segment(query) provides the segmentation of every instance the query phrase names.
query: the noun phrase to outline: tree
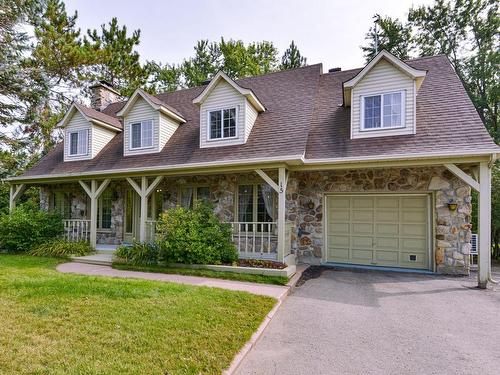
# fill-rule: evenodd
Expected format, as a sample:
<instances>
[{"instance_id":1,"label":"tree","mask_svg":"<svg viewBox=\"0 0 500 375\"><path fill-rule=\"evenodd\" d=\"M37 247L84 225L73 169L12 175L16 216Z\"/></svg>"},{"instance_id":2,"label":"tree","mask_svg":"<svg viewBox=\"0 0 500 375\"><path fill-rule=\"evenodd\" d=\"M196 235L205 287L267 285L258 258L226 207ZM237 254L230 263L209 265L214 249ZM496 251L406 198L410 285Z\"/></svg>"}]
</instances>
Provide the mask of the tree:
<instances>
[{"instance_id":1,"label":"tree","mask_svg":"<svg viewBox=\"0 0 500 375\"><path fill-rule=\"evenodd\" d=\"M284 53L281 59L280 70L284 70L296 68L306 65L306 58L302 56L298 48L293 40L288 48Z\"/></svg>"},{"instance_id":2,"label":"tree","mask_svg":"<svg viewBox=\"0 0 500 375\"><path fill-rule=\"evenodd\" d=\"M97 30L88 31L84 41L85 50L88 51L92 59L88 71L81 75L80 80L89 81L104 80L112 84L114 88L124 96L128 96L132 94L136 88L145 84L149 74L148 69L141 65L139 53L134 49L139 45L140 39L140 30L133 31L131 35L128 35L126 26L120 27L116 18L113 18L107 27L103 23L100 34Z\"/></svg>"},{"instance_id":3,"label":"tree","mask_svg":"<svg viewBox=\"0 0 500 375\"><path fill-rule=\"evenodd\" d=\"M397 19L393 19L388 16L381 18L378 14L374 16L376 24L376 26L371 27L365 37L369 44L361 47L364 53L365 58L368 63L376 54L378 52L384 49L391 53L400 59L404 60L409 58L411 47L411 27L404 25Z\"/></svg>"},{"instance_id":4,"label":"tree","mask_svg":"<svg viewBox=\"0 0 500 375\"><path fill-rule=\"evenodd\" d=\"M220 66L221 53L217 43L211 42L207 40L199 40L194 48L195 52L195 56L186 60L182 63L181 68L185 86L190 87L198 86L202 84L211 77L219 70Z\"/></svg>"}]
</instances>

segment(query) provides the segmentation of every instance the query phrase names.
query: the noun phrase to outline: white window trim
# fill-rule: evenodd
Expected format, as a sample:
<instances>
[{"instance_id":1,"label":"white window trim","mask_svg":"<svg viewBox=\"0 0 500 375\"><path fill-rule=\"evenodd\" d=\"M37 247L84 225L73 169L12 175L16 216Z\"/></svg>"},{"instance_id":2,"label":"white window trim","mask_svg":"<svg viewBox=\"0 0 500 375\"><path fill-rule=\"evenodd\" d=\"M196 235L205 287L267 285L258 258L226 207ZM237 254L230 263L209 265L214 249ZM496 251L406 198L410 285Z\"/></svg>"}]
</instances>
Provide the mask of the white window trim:
<instances>
[{"instance_id":1,"label":"white window trim","mask_svg":"<svg viewBox=\"0 0 500 375\"><path fill-rule=\"evenodd\" d=\"M208 109L206 114L207 120L207 141L209 142L226 141L224 140L238 139L239 137L238 117L239 113L239 104L234 106L226 107L222 108ZM235 136L215 138L211 138L210 119L210 112L222 112L230 109L235 109ZM223 112L222 115L222 124L221 122L222 128L222 135L223 133Z\"/></svg>"},{"instance_id":2,"label":"white window trim","mask_svg":"<svg viewBox=\"0 0 500 375\"><path fill-rule=\"evenodd\" d=\"M129 150L139 150L150 149L154 148L155 139L154 138L154 128L155 124L154 119L150 119L146 120L129 122L128 124L129 140ZM142 146L143 140L143 124L149 121L150 121L152 125L152 141L151 146ZM134 125L135 124L141 124L141 146L139 147L132 147L132 125Z\"/></svg>"},{"instance_id":3,"label":"white window trim","mask_svg":"<svg viewBox=\"0 0 500 375\"><path fill-rule=\"evenodd\" d=\"M406 122L406 115L405 111L406 103L406 90L394 90L396 91L391 91L372 93L359 96L361 101L360 106L360 132L368 132L385 131L398 129L402 129L407 127ZM401 96L401 126L383 127L383 96L387 94L395 94L400 92ZM365 128L365 118L364 114L365 110L365 97L371 97L374 96L381 96L381 128Z\"/></svg>"},{"instance_id":4,"label":"white window trim","mask_svg":"<svg viewBox=\"0 0 500 375\"><path fill-rule=\"evenodd\" d=\"M69 157L88 156L89 154L89 130L87 129L81 129L83 130L69 131L68 134L68 155ZM80 141L81 143L80 137L80 133L85 131L86 135L87 143L86 148L86 152L82 153L79 153L78 151L80 147ZM77 134L77 153L71 153L71 140L72 134Z\"/></svg>"}]
</instances>

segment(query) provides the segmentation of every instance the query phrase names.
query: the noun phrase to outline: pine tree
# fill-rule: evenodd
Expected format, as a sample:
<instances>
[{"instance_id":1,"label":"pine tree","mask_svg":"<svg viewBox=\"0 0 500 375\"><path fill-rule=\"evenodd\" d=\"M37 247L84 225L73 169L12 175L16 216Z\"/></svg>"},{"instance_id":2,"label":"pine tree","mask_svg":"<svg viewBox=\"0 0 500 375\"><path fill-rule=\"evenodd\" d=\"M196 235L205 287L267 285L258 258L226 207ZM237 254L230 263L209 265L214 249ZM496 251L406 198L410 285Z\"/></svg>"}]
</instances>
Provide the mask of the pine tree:
<instances>
[{"instance_id":1,"label":"pine tree","mask_svg":"<svg viewBox=\"0 0 500 375\"><path fill-rule=\"evenodd\" d=\"M306 58L302 56L293 39L288 49L284 53L281 60L280 70L284 70L301 67L306 65Z\"/></svg>"}]
</instances>

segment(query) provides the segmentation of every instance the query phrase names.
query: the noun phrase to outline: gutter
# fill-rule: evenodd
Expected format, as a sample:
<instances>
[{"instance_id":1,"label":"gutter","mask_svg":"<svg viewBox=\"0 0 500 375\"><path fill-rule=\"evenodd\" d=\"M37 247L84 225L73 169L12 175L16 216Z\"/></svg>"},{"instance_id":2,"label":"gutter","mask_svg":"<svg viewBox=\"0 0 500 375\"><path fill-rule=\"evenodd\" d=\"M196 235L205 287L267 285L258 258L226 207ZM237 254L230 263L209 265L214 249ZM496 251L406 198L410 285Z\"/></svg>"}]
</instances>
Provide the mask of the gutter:
<instances>
[{"instance_id":1,"label":"gutter","mask_svg":"<svg viewBox=\"0 0 500 375\"><path fill-rule=\"evenodd\" d=\"M33 176L15 176L4 179L5 182L30 181L35 182L39 180L62 179L66 180L76 176L78 178L87 177L110 176L128 174L144 174L144 172L153 172L160 173L170 171L189 171L199 169L204 169L209 170L219 167L232 166L236 167L283 163L290 165L307 166L319 166L323 164L338 165L353 165L365 162L404 161L413 160L421 160L440 159L457 157L464 158L474 156L478 157L483 156L489 156L496 159L500 154L498 148L497 150L473 152L463 153L465 152L441 153L437 152L408 155L399 154L393 155L389 155L382 157L378 156L335 158L309 159L305 158L304 154L292 155L288 157L276 157L221 161L222 162L204 162L183 164L163 165L147 167L138 167L96 171L69 173L37 175Z\"/></svg>"}]
</instances>

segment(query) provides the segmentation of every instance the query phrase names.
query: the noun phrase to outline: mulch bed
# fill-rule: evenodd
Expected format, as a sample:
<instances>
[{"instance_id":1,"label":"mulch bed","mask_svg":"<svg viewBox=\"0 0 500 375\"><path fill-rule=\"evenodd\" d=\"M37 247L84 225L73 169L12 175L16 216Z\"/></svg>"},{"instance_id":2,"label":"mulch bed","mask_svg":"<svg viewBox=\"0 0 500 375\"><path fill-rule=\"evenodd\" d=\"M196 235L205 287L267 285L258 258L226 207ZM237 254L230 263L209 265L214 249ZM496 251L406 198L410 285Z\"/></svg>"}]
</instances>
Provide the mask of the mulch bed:
<instances>
[{"instance_id":1,"label":"mulch bed","mask_svg":"<svg viewBox=\"0 0 500 375\"><path fill-rule=\"evenodd\" d=\"M283 263L274 261L255 259L240 259L237 261L237 265L241 267L265 268L276 269L283 269L287 267L288 266Z\"/></svg>"}]
</instances>

